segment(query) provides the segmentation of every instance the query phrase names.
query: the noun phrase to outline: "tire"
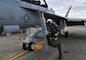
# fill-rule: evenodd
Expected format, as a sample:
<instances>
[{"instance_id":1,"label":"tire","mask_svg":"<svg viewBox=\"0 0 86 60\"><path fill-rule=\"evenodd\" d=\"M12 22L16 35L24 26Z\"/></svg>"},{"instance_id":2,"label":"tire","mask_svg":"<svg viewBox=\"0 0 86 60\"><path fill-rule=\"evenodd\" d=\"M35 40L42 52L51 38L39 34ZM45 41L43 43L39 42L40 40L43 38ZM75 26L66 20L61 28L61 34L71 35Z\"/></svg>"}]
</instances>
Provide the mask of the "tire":
<instances>
[{"instance_id":1,"label":"tire","mask_svg":"<svg viewBox=\"0 0 86 60\"><path fill-rule=\"evenodd\" d=\"M0 36L2 34L3 30L3 28L1 28L0 31Z\"/></svg>"},{"instance_id":2,"label":"tire","mask_svg":"<svg viewBox=\"0 0 86 60\"><path fill-rule=\"evenodd\" d=\"M24 43L23 44L23 49L26 50L28 49L28 46L25 46L28 44Z\"/></svg>"},{"instance_id":3,"label":"tire","mask_svg":"<svg viewBox=\"0 0 86 60\"><path fill-rule=\"evenodd\" d=\"M33 51L35 46L34 42L30 42L29 45L29 51Z\"/></svg>"},{"instance_id":4,"label":"tire","mask_svg":"<svg viewBox=\"0 0 86 60\"><path fill-rule=\"evenodd\" d=\"M68 31L65 32L65 37L68 37Z\"/></svg>"}]
</instances>

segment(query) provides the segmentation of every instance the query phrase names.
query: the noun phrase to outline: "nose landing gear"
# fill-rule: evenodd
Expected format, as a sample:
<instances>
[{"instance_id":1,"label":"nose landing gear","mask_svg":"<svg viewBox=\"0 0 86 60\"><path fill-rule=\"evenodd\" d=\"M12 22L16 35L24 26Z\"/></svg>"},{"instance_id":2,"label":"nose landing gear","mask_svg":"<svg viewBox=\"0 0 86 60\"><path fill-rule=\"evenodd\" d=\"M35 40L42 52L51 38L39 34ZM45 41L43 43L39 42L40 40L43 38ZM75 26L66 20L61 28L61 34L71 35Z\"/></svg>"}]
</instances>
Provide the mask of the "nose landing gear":
<instances>
[{"instance_id":1,"label":"nose landing gear","mask_svg":"<svg viewBox=\"0 0 86 60\"><path fill-rule=\"evenodd\" d=\"M32 36L35 34L31 34L30 29L28 30L27 28L26 32L27 36L25 39L26 40L23 40L22 48L25 50L33 51L35 47L35 43L33 42L32 41Z\"/></svg>"}]
</instances>

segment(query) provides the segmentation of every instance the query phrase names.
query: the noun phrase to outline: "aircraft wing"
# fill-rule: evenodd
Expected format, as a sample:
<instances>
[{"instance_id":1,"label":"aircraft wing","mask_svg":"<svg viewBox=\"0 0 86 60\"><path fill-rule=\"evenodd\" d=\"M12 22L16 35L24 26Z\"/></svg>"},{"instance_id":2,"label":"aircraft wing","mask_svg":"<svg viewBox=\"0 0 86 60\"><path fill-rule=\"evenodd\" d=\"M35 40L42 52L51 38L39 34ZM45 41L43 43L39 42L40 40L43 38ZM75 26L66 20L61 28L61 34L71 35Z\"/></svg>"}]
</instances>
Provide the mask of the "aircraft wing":
<instances>
[{"instance_id":1,"label":"aircraft wing","mask_svg":"<svg viewBox=\"0 0 86 60\"><path fill-rule=\"evenodd\" d=\"M67 24L66 22L67 26L73 26L82 25L86 25L86 18L68 18L67 16Z\"/></svg>"},{"instance_id":2,"label":"aircraft wing","mask_svg":"<svg viewBox=\"0 0 86 60\"><path fill-rule=\"evenodd\" d=\"M18 1L18 5L22 8L34 10L42 12L44 12L44 13L47 19L48 18L52 17L52 19L55 18L53 19L58 19L59 18L64 20L66 18L58 15L57 15L47 8L43 7L42 6L29 3L28 2Z\"/></svg>"}]
</instances>

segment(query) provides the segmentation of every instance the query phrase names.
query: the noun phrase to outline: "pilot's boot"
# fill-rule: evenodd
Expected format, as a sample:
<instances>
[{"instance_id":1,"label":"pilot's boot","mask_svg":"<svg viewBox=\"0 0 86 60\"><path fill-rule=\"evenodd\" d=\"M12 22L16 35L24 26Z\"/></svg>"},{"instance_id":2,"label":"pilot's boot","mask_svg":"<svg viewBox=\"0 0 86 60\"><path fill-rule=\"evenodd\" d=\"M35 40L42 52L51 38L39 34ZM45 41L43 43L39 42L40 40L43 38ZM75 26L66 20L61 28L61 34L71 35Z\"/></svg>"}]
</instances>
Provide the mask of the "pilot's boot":
<instances>
[{"instance_id":1,"label":"pilot's boot","mask_svg":"<svg viewBox=\"0 0 86 60\"><path fill-rule=\"evenodd\" d=\"M47 39L48 45L51 45L50 36L47 35L46 37Z\"/></svg>"},{"instance_id":2,"label":"pilot's boot","mask_svg":"<svg viewBox=\"0 0 86 60\"><path fill-rule=\"evenodd\" d=\"M48 45L52 46L51 45L50 39L47 39L48 43Z\"/></svg>"},{"instance_id":3,"label":"pilot's boot","mask_svg":"<svg viewBox=\"0 0 86 60\"><path fill-rule=\"evenodd\" d=\"M61 44L58 46L58 49L59 55L58 59L61 60L62 56Z\"/></svg>"},{"instance_id":4,"label":"pilot's boot","mask_svg":"<svg viewBox=\"0 0 86 60\"><path fill-rule=\"evenodd\" d=\"M62 54L60 54L58 58L60 60L61 60L62 56Z\"/></svg>"}]
</instances>

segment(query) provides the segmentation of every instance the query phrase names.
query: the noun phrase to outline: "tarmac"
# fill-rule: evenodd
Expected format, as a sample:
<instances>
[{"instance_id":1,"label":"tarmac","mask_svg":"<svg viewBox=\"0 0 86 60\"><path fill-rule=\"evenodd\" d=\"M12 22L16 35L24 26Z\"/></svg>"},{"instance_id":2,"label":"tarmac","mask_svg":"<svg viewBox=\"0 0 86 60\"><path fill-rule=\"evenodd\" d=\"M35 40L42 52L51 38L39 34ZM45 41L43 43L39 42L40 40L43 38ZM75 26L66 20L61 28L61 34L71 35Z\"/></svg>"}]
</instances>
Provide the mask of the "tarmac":
<instances>
[{"instance_id":1,"label":"tarmac","mask_svg":"<svg viewBox=\"0 0 86 60\"><path fill-rule=\"evenodd\" d=\"M50 46L48 46L48 50L46 50L46 48L45 41L43 39L33 38L34 43L35 41L35 46L38 45L40 46L40 48L36 50L32 51L25 50L25 52L22 48L22 41L16 39L19 37L21 37L23 40L25 37L25 33L18 33L20 34L15 34L8 36L1 36L0 39L0 60L58 60L58 49L56 48L54 48ZM60 60L86 60L86 27L82 26L69 26L71 27L67 27L67 28L69 32L69 36L68 38L62 37L60 37L61 42L62 46L61 45L62 49L62 54L63 52L62 59Z\"/></svg>"}]
</instances>

